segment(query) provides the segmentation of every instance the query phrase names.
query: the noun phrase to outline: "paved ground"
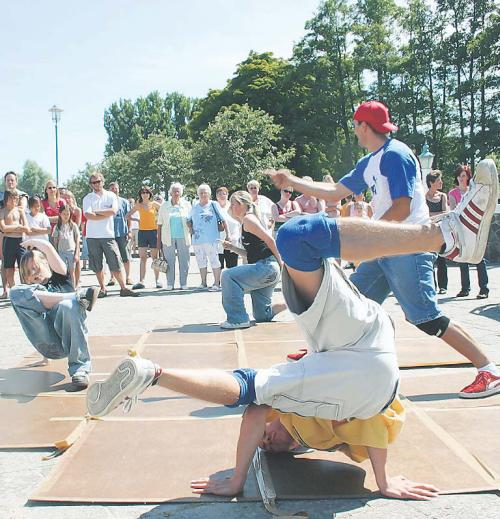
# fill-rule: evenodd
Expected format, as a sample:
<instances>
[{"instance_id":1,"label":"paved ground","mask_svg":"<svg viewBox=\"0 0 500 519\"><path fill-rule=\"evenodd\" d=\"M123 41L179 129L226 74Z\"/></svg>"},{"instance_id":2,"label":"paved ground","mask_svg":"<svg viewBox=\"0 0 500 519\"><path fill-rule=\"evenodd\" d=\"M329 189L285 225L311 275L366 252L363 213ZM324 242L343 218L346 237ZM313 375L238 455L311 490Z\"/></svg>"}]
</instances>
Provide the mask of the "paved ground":
<instances>
[{"instance_id":1,"label":"paved ground","mask_svg":"<svg viewBox=\"0 0 500 519\"><path fill-rule=\"evenodd\" d=\"M48 506L34 505L27 502L28 497L50 471L57 461L42 461L42 456L49 451L2 450L0 454L0 518L59 519L146 518L150 519L169 518L253 518L270 517L260 503L185 504L150 506L90 506L84 505L62 506L52 505ZM98 302L98 306L89 316L88 324L91 335L137 334L158 327L197 323L219 323L225 316L220 303L220 294L204 292L171 292L149 289L143 298L131 299L117 297L117 289L111 289L109 297ZM346 500L281 502L280 506L289 511L307 510L311 518L358 517L377 519L464 518L478 517L489 519L500 517L500 494L488 493L439 497L431 503L402 502L383 499L365 500ZM466 327L468 331L481 341L487 351L498 351L500 343L500 264L489 267L491 297L480 302L473 297L478 292L475 272L471 271L472 297L458 300L452 296L459 291L459 268L449 268L450 286L448 295L439 296L445 312ZM2 334L0 368L14 367L23 356L32 351L9 304L0 301L0 319ZM389 313L401 312L393 297L384 304ZM199 285L199 278L193 263L189 279L190 286ZM83 285L96 283L93 275L84 272ZM133 272L137 278L138 262L133 261ZM287 321L290 316L285 311L279 318ZM152 286L152 273L149 273L149 285Z\"/></svg>"}]
</instances>

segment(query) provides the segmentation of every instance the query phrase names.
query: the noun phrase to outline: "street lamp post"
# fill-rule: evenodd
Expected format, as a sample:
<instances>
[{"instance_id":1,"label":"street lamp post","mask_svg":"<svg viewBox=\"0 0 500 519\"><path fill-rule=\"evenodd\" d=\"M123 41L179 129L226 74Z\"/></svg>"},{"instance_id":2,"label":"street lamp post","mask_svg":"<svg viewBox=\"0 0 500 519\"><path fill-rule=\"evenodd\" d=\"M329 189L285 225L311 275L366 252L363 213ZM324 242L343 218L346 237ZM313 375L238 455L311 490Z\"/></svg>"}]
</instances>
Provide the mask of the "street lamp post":
<instances>
[{"instance_id":1,"label":"street lamp post","mask_svg":"<svg viewBox=\"0 0 500 519\"><path fill-rule=\"evenodd\" d=\"M421 154L418 156L420 163L424 180L427 174L431 171L434 155L429 151L429 147L426 140L423 146Z\"/></svg>"},{"instance_id":2,"label":"street lamp post","mask_svg":"<svg viewBox=\"0 0 500 519\"><path fill-rule=\"evenodd\" d=\"M54 104L49 110L52 115L52 120L55 126L55 135L56 157L56 183L59 187L59 179L58 156L58 124L61 118L61 114L64 110L59 108Z\"/></svg>"}]
</instances>

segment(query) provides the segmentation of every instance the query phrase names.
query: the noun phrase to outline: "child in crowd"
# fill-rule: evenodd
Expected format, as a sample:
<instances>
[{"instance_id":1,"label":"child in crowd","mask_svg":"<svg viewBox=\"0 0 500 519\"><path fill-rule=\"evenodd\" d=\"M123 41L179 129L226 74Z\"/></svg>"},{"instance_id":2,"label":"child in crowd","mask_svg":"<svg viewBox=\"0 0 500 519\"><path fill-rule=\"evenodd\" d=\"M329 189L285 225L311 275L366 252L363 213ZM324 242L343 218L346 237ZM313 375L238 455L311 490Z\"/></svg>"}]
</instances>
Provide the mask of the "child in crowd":
<instances>
[{"instance_id":1,"label":"child in crowd","mask_svg":"<svg viewBox=\"0 0 500 519\"><path fill-rule=\"evenodd\" d=\"M66 265L74 288L75 286L75 263L79 262L80 248L80 235L78 227L72 219L72 209L67 205L61 208L59 215L58 221L53 230L52 235L52 242L59 255Z\"/></svg>"},{"instance_id":2,"label":"child in crowd","mask_svg":"<svg viewBox=\"0 0 500 519\"><path fill-rule=\"evenodd\" d=\"M46 214L41 211L41 199L37 196L31 196L28 201L28 211L26 211L26 217L30 230L30 237L40 238L48 241L51 233L51 227L50 222Z\"/></svg>"},{"instance_id":3,"label":"child in crowd","mask_svg":"<svg viewBox=\"0 0 500 519\"><path fill-rule=\"evenodd\" d=\"M21 244L23 240L23 234L28 233L30 231L23 208L19 207L19 194L13 190L6 190L4 193L4 207L0 211L0 230L3 234L3 268L5 269L6 283L2 299L8 298L7 287L11 288L15 285L14 278L16 262L18 267L22 256L25 251Z\"/></svg>"}]
</instances>

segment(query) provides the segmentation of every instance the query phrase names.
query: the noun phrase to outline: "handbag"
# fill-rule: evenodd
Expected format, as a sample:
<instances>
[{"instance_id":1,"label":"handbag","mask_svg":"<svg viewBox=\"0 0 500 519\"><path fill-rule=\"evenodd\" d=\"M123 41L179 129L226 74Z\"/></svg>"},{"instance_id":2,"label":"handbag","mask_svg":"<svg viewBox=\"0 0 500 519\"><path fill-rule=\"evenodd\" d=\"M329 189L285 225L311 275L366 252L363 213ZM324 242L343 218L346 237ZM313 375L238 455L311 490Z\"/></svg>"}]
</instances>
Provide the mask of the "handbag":
<instances>
[{"instance_id":1,"label":"handbag","mask_svg":"<svg viewBox=\"0 0 500 519\"><path fill-rule=\"evenodd\" d=\"M218 231L221 232L225 230L224 226L224 222L217 208L215 203L212 201L211 203L215 214L216 216L218 228Z\"/></svg>"},{"instance_id":2,"label":"handbag","mask_svg":"<svg viewBox=\"0 0 500 519\"><path fill-rule=\"evenodd\" d=\"M157 258L152 261L152 265L151 268L159 271L166 274L167 273L169 268L168 264L166 260L162 258Z\"/></svg>"}]
</instances>

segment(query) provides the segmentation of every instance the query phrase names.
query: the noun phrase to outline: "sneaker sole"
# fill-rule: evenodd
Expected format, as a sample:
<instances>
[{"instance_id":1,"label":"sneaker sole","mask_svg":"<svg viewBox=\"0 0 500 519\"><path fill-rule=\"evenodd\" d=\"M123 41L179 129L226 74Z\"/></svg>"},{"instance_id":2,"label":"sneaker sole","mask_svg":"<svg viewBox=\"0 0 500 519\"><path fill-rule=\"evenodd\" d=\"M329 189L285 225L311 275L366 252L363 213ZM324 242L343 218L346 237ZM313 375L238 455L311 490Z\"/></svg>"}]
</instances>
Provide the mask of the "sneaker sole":
<instances>
[{"instance_id":1,"label":"sneaker sole","mask_svg":"<svg viewBox=\"0 0 500 519\"><path fill-rule=\"evenodd\" d=\"M483 259L487 244L489 234L490 224L497 205L498 193L498 176L495 165L491 159L485 159L478 164L477 168L482 170L484 167L489 178L489 184L483 181L478 183L491 186L491 191L486 209L482 218L478 233L477 242L477 246L475 250L475 253L467 262L477 264Z\"/></svg>"},{"instance_id":2,"label":"sneaker sole","mask_svg":"<svg viewBox=\"0 0 500 519\"><path fill-rule=\"evenodd\" d=\"M251 323L247 324L245 324L233 326L220 326L221 329L233 330L238 329L246 329L251 327Z\"/></svg>"},{"instance_id":3,"label":"sneaker sole","mask_svg":"<svg viewBox=\"0 0 500 519\"><path fill-rule=\"evenodd\" d=\"M461 398L468 399L476 399L488 397L493 395L496 394L500 393L500 385L484 392L480 393L459 393L459 397Z\"/></svg>"},{"instance_id":4,"label":"sneaker sole","mask_svg":"<svg viewBox=\"0 0 500 519\"><path fill-rule=\"evenodd\" d=\"M138 368L132 359L126 359L120 363L106 380L91 385L87 392L87 409L90 415L96 417L101 417L107 415L117 407L137 388L139 387L141 382L138 375Z\"/></svg>"}]
</instances>

